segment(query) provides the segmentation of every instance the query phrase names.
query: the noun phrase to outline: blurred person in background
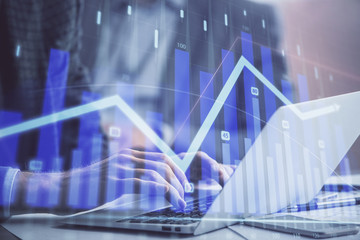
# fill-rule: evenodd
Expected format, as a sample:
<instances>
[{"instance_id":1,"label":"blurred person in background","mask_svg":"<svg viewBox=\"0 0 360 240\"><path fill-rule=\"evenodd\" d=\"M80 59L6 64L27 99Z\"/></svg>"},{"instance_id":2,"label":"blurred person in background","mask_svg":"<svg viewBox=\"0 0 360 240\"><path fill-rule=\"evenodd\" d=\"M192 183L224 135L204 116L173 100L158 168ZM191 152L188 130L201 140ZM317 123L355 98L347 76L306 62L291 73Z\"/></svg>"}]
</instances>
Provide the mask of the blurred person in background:
<instances>
[{"instance_id":1,"label":"blurred person in background","mask_svg":"<svg viewBox=\"0 0 360 240\"><path fill-rule=\"evenodd\" d=\"M134 49L132 45L138 43L140 36L136 36L133 26L128 26L120 13L126 9L128 1L105 1L112 10L119 11L119 15L113 14L104 29L105 33L102 34L98 62L107 67L93 76L83 64L81 58L81 51L89 51L82 47L82 31L84 20L84 9L85 1L79 0L26 1L16 0L0 0L0 110L22 112L22 118L26 120L41 116L50 56L51 48L69 53L69 67L57 66L59 73L67 71L67 88L64 106L69 107L81 104L82 91L92 91L101 92L104 96L112 94L112 89L104 87L109 79L131 76L137 84L142 84L146 81L151 81L152 86L160 85L165 77L161 76L166 68L166 55L175 36L170 33L164 39L170 40L162 44L160 55L137 54L132 55L129 51ZM18 166L7 166L0 162L0 187L2 192L0 202L1 209L0 216L5 219L12 215L30 212L47 212L62 214L85 209L71 209L66 203L66 191L69 187L71 177L90 175L92 171L105 171L112 165L119 173L115 179L111 176L101 175L100 183L103 187L109 179L114 180L122 191L116 198L126 193L124 186L131 182L134 186L132 193L139 193L142 187L149 187L152 192L160 193L177 208L184 208L186 204L184 200L184 189L189 182L185 173L176 166L169 155L153 152L144 152L143 146L125 144L118 149L117 153L109 157L104 150L103 159L94 164L76 169L70 169L70 153L77 145L76 137L79 123L75 120L63 125L60 150L65 160L63 172L28 172L28 161L36 156L38 134L35 130L20 135L17 159ZM222 186L233 172L234 168L219 163L202 152L197 152L189 169L195 170L209 169L208 177L218 175L217 181ZM160 16L174 13L185 1L140 1L136 1L137 14L147 19L156 19ZM41 207L31 207L26 204L26 196L30 193L47 195L56 188L62 193L59 204L53 208ZM156 89L137 92L135 98L146 106L159 104L159 93ZM110 46L109 37L115 37L117 41L129 44L125 47L115 49L113 53L103 49ZM177 22L170 16L167 23L176 26ZM158 58L156 74L151 63ZM141 45L152 45L152 43L141 38ZM132 177L127 179L125 172L133 172ZM0 139L2 146L6 146L6 139ZM105 139L107 130L102 130ZM99 206L105 201L98 201ZM109 33L119 33L114 36ZM137 138L133 137L135 143Z\"/></svg>"}]
</instances>

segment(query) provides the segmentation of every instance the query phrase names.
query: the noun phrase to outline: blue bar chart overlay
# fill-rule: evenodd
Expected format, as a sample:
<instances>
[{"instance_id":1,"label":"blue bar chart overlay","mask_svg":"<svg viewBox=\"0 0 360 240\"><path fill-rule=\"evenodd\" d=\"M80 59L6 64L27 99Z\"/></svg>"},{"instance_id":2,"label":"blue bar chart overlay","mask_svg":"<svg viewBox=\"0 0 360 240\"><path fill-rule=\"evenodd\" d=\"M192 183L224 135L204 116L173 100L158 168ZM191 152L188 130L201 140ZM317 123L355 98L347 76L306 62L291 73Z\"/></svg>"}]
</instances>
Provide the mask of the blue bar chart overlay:
<instances>
[{"instance_id":1,"label":"blue bar chart overlay","mask_svg":"<svg viewBox=\"0 0 360 240\"><path fill-rule=\"evenodd\" d=\"M190 94L189 96L190 88L190 66L189 53L175 48L175 84L174 117L174 131L176 135L175 144L174 148L176 153L185 152L187 147L190 142L190 124L189 120L185 121L190 111Z\"/></svg>"},{"instance_id":2,"label":"blue bar chart overlay","mask_svg":"<svg viewBox=\"0 0 360 240\"><path fill-rule=\"evenodd\" d=\"M223 130L230 134L230 142L229 154L228 158L229 160L228 164L234 164L236 160L240 158L239 153L238 118L237 113L238 113L237 109L236 96L236 88L232 89L224 106L224 125L225 129ZM225 84L235 66L234 59L234 53L230 51L222 49L222 60L223 58L222 72L223 86Z\"/></svg>"},{"instance_id":3,"label":"blue bar chart overlay","mask_svg":"<svg viewBox=\"0 0 360 240\"><path fill-rule=\"evenodd\" d=\"M43 115L45 115L63 110L65 99L66 89L70 55L69 53L61 50L51 49L45 93L43 104ZM43 171L51 171L52 169L53 161L60 156L60 149L61 129L62 131L61 123L57 123L40 128L40 139L39 137L37 160L43 162Z\"/></svg>"},{"instance_id":4,"label":"blue bar chart overlay","mask_svg":"<svg viewBox=\"0 0 360 240\"><path fill-rule=\"evenodd\" d=\"M2 157L1 163L5 166L17 167L16 158L17 157L18 145L19 136L20 135L16 134L15 135L9 136L5 138L1 138L0 141L0 154ZM6 111L0 111L0 128L2 128L15 124L20 123L22 119L22 115L21 113Z\"/></svg>"}]
</instances>

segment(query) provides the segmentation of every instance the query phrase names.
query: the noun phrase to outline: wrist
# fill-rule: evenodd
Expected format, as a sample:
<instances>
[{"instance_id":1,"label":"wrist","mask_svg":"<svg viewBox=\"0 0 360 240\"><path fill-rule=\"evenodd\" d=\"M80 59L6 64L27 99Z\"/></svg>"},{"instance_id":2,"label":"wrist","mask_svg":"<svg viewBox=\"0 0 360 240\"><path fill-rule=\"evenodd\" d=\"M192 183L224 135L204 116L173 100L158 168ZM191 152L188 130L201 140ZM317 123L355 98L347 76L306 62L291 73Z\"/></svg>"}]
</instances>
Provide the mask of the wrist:
<instances>
[{"instance_id":1,"label":"wrist","mask_svg":"<svg viewBox=\"0 0 360 240\"><path fill-rule=\"evenodd\" d=\"M11 215L28 213L30 212L43 213L47 213L51 211L48 207L34 204L28 201L31 199L38 199L42 196L50 196L54 191L60 191L62 187L62 181L64 177L64 173L42 173L22 172L18 172L14 182L14 187L12 192L14 199L11 203L10 207Z\"/></svg>"}]
</instances>

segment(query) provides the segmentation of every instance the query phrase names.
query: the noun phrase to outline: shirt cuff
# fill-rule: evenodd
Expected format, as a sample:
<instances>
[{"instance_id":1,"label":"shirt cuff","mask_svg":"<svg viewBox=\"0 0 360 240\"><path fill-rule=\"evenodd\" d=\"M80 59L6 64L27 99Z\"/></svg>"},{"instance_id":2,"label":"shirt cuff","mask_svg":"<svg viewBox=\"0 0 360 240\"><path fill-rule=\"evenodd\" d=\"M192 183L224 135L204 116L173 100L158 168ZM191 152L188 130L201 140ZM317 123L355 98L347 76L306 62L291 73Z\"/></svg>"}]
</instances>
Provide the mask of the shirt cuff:
<instances>
[{"instance_id":1,"label":"shirt cuff","mask_svg":"<svg viewBox=\"0 0 360 240\"><path fill-rule=\"evenodd\" d=\"M19 171L18 169L13 169L11 168L7 170L7 171L4 179L2 192L3 200L2 198L3 207L2 205L3 211L2 216L0 217L6 218L10 217L10 206L12 198L14 184L16 176Z\"/></svg>"}]
</instances>

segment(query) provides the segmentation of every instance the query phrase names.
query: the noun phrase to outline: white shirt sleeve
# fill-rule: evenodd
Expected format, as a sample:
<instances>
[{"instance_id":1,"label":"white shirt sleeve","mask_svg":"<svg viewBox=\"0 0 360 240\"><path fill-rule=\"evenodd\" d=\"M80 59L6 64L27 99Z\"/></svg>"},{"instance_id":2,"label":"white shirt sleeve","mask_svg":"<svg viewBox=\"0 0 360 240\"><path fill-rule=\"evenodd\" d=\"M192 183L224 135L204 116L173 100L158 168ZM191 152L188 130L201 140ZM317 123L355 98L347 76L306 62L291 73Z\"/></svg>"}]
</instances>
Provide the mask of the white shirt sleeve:
<instances>
[{"instance_id":1,"label":"white shirt sleeve","mask_svg":"<svg viewBox=\"0 0 360 240\"><path fill-rule=\"evenodd\" d=\"M14 183L16 176L19 171L18 169L14 169L9 167L0 167L0 192L1 190L0 206L2 210L0 213L0 219L2 219L10 217L10 207L12 196L13 191Z\"/></svg>"}]
</instances>

